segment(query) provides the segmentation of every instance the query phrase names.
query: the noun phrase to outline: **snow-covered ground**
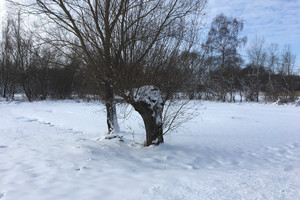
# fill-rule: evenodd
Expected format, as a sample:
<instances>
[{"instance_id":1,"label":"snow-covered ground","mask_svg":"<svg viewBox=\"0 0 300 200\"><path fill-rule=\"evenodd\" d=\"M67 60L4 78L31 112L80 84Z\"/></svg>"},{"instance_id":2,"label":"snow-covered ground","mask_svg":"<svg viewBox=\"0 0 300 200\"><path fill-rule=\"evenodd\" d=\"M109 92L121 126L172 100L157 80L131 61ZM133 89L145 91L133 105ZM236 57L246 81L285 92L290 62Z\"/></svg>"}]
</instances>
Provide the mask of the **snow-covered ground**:
<instances>
[{"instance_id":1,"label":"snow-covered ground","mask_svg":"<svg viewBox=\"0 0 300 200\"><path fill-rule=\"evenodd\" d=\"M205 102L197 106L200 110L200 115L187 123L176 131L168 133L165 137L165 144L155 147L143 147L144 134L141 119L134 111L127 120L120 119L120 125L124 132L124 143L117 139L109 140L102 139L106 134L105 113L104 106L98 103L78 103L71 101L46 101L32 103L0 102L0 200L52 200L56 199L73 200L114 199L159 199L164 200L171 199L232 200L242 199L253 200L257 199L266 200L282 199L295 200L300 199L300 108L293 105L285 105L281 106L270 104L244 103L240 104ZM120 106L119 110L127 109Z\"/></svg>"}]
</instances>

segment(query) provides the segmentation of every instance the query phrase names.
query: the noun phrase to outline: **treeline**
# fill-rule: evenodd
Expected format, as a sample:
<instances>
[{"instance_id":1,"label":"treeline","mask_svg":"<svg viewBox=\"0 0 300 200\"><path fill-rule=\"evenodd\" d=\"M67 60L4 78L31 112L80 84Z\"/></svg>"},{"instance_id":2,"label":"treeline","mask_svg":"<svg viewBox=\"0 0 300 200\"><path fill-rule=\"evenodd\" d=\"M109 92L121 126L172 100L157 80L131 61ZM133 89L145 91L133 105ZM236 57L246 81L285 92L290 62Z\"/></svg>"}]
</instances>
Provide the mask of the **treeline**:
<instances>
[{"instance_id":1,"label":"treeline","mask_svg":"<svg viewBox=\"0 0 300 200\"><path fill-rule=\"evenodd\" d=\"M266 101L294 101L297 97L297 91L300 91L300 77L294 73L296 55L293 54L289 45L280 50L278 44L266 44L263 38L256 37L251 41L246 50L246 56L242 57L238 51L241 47L245 46L247 39L245 36L240 36L243 29L243 21L220 14L213 21L206 40L202 46L202 51L194 54L195 61L199 67L194 78L193 82L198 84L191 84L195 88L191 94L199 98L211 99L215 100L235 102L236 96L239 96L240 101L259 101L261 96Z\"/></svg>"},{"instance_id":2,"label":"treeline","mask_svg":"<svg viewBox=\"0 0 300 200\"><path fill-rule=\"evenodd\" d=\"M237 98L241 101L260 101L261 96L266 101L295 101L300 90L300 77L294 73L295 61L296 57L291 51L290 46L286 46L281 50L277 44L266 45L263 39L256 37L248 46L246 56L242 57L239 52L240 47L246 46L247 38L241 35L243 28L243 22L235 18L231 18L221 14L214 19L205 41L197 51L181 52L179 58L185 61L181 69L181 63L177 61L172 63L173 68L168 68L167 74L154 74L163 77L176 75L177 78L181 76L189 76L189 82L177 82L185 85L177 94L185 94L192 99L203 99L235 102ZM95 74L80 57L76 49L65 51L49 44L40 44L32 32L23 28L21 16L19 14L17 18L10 18L4 24L2 30L0 66L0 96L11 101L17 93L25 94L29 101L37 100L52 99L89 98L94 95L100 98L102 92Z\"/></svg>"},{"instance_id":3,"label":"treeline","mask_svg":"<svg viewBox=\"0 0 300 200\"><path fill-rule=\"evenodd\" d=\"M231 55L217 54L219 52L212 52L214 55L209 55L204 49L201 56L198 51L194 56L198 58L199 67L193 80L191 83L190 97L203 99L233 102L236 102L236 98L240 101L260 101L273 102L277 101L286 102L293 102L299 97L300 85L300 76L293 72L295 64L295 55L292 54L290 46L285 46L281 51L277 44L265 45L264 40L259 38L255 38L246 52L249 61L246 63L244 59L238 54Z\"/></svg>"},{"instance_id":4,"label":"treeline","mask_svg":"<svg viewBox=\"0 0 300 200\"><path fill-rule=\"evenodd\" d=\"M55 99L67 99L72 98L74 94L80 95L80 97L84 97L84 94L92 94L94 90L88 89L88 85L91 81L90 77L82 64L82 61L72 54L66 55L67 54L61 55L61 52L47 44L43 45L36 45L36 42L32 33L27 30L23 29L21 15L18 15L17 19L8 19L3 27L2 31L0 67L0 96L8 100L13 100L15 94L20 93L24 94L29 101L38 100L44 100L48 98Z\"/></svg>"}]
</instances>

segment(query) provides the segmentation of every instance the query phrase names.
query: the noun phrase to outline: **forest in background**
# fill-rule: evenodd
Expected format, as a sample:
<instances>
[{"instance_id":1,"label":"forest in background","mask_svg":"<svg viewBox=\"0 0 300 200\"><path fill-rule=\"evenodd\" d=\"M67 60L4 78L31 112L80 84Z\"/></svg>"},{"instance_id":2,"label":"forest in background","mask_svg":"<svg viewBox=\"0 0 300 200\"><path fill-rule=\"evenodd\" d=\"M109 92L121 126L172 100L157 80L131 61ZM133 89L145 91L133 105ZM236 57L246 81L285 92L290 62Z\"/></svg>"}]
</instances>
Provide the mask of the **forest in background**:
<instances>
[{"instance_id":1,"label":"forest in background","mask_svg":"<svg viewBox=\"0 0 300 200\"><path fill-rule=\"evenodd\" d=\"M235 102L236 95L240 101L258 101L261 95L264 101L269 102L279 101L286 102L293 102L299 97L300 87L300 76L295 73L295 65L296 55L291 52L291 46L287 45L280 49L277 43L266 44L264 38L257 37L252 41L247 41L251 44L246 50L246 56L240 56L241 47L247 43L246 36L241 37L243 26L243 21L220 14L213 22L206 38L197 50L180 52L180 57L189 64L181 67L180 62L174 64L165 76L171 76L178 73L182 76L190 77L179 84L185 84L176 93L187 98ZM93 73L86 64L83 58L78 57L78 50L68 49L66 53L48 43L39 43L34 34L23 26L23 19L19 13L16 17L8 17L5 23L3 23L0 56L0 95L7 100L13 100L15 94L24 94L28 101L51 99L70 99L77 98L101 100L101 88L97 87L97 79Z\"/></svg>"}]
</instances>

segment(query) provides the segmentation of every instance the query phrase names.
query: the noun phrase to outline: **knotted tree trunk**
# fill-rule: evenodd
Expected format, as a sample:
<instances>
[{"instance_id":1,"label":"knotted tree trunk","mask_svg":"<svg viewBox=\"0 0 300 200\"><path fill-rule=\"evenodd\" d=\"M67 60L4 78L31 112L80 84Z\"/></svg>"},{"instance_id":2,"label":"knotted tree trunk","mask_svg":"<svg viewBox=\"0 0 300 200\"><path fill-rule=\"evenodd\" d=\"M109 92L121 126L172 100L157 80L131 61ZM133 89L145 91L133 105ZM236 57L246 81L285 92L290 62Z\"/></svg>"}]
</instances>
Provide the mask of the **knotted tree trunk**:
<instances>
[{"instance_id":1,"label":"knotted tree trunk","mask_svg":"<svg viewBox=\"0 0 300 200\"><path fill-rule=\"evenodd\" d=\"M140 88L138 93L136 95L135 99L131 104L135 109L142 117L144 122L146 133L146 137L145 146L149 146L153 144L157 145L164 142L163 136L162 117L164 103L163 102L162 97L159 90L153 86L145 86L141 88Z\"/></svg>"}]
</instances>

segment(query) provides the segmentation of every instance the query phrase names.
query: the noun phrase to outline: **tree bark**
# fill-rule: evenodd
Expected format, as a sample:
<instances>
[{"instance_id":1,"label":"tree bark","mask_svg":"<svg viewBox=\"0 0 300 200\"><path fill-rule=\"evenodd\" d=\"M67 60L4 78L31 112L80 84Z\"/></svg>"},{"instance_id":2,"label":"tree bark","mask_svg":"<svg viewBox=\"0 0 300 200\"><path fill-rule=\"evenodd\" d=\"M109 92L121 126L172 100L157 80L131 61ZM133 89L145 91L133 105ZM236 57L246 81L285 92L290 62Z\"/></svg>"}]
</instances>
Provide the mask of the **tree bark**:
<instances>
[{"instance_id":1,"label":"tree bark","mask_svg":"<svg viewBox=\"0 0 300 200\"><path fill-rule=\"evenodd\" d=\"M142 117L144 122L146 133L146 137L145 146L156 145L158 145L164 142L163 133L162 120L161 122L163 108L161 105L157 105L157 103L151 110L151 105L143 101L139 101L132 104L132 105L135 109Z\"/></svg>"},{"instance_id":2,"label":"tree bark","mask_svg":"<svg viewBox=\"0 0 300 200\"><path fill-rule=\"evenodd\" d=\"M107 84L106 87L106 96L105 103L107 114L107 118L108 134L114 134L115 132L119 132L120 130L118 123L116 111L116 104L114 96L113 88Z\"/></svg>"}]
</instances>

